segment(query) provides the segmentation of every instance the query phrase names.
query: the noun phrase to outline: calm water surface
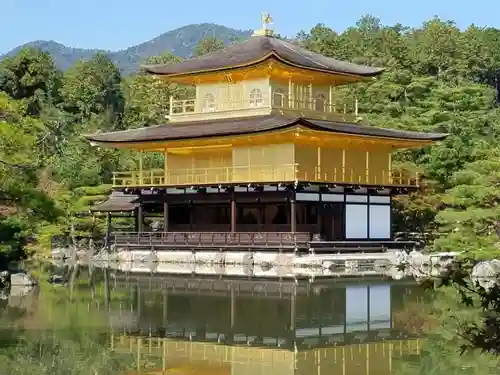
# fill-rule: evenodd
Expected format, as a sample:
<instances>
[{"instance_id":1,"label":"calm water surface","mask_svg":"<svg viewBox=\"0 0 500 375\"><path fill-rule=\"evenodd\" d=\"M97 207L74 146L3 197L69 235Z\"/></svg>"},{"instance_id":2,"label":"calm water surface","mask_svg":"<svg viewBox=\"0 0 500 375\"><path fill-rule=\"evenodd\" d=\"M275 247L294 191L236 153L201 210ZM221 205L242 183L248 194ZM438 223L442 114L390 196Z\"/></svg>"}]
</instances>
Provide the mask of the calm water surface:
<instances>
[{"instance_id":1,"label":"calm water surface","mask_svg":"<svg viewBox=\"0 0 500 375\"><path fill-rule=\"evenodd\" d=\"M417 316L424 302L423 291L411 280L392 280L380 277L360 278L318 278L314 280L262 279L247 277L229 277L127 273L100 269L51 267L38 273L43 282L52 274L61 275L66 283L52 286L45 282L34 290L12 290L8 299L3 301L4 317L8 316L11 328L25 331L50 329L52 336L70 332L75 338L72 342L86 341L82 344L83 357L109 353L110 362L118 357L121 366L130 370L124 373L157 373L256 375L315 374L384 375L394 373L395 362L410 356L419 355L421 343L419 338L420 322Z\"/></svg>"}]
</instances>

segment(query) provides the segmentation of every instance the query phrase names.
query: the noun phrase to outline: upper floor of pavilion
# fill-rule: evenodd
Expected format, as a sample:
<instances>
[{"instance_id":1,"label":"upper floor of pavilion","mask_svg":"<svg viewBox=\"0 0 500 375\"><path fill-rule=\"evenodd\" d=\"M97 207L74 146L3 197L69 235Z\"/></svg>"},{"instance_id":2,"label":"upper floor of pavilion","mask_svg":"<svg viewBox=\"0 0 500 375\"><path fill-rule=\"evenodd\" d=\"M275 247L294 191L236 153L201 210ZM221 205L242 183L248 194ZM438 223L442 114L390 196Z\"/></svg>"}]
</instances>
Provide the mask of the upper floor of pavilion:
<instances>
[{"instance_id":1,"label":"upper floor of pavilion","mask_svg":"<svg viewBox=\"0 0 500 375\"><path fill-rule=\"evenodd\" d=\"M363 66L341 61L314 53L289 42L273 37L272 31L268 29L269 15L263 17L264 27L246 42L234 45L201 57L174 64L145 66L146 71L170 82L196 87L194 99L178 100L170 97L170 113L167 124L107 133L100 133L85 136L91 143L101 147L120 148L140 151L136 170L115 172L112 186L119 188L210 186L261 184L285 184L303 183L387 187L419 187L421 177L392 169L392 154L399 149L425 147L445 138L447 134L427 133L373 127L360 121L357 102L338 104L337 87L377 77L384 69ZM142 159L143 152L161 153L161 164L145 170Z\"/></svg>"},{"instance_id":2,"label":"upper floor of pavilion","mask_svg":"<svg viewBox=\"0 0 500 375\"><path fill-rule=\"evenodd\" d=\"M271 20L269 14L263 14L263 28L255 31L254 35L248 40L211 53L207 55L173 64L164 64L143 66L147 73L156 75L170 82L194 87L192 97L170 98L168 119L172 122L193 121L261 115L281 114L318 119L351 122L359 119L358 102L355 97L346 99L337 92L338 86L369 80L381 74L384 69L359 65L324 56L305 49L291 42L274 37L273 32L267 27Z\"/></svg>"}]
</instances>

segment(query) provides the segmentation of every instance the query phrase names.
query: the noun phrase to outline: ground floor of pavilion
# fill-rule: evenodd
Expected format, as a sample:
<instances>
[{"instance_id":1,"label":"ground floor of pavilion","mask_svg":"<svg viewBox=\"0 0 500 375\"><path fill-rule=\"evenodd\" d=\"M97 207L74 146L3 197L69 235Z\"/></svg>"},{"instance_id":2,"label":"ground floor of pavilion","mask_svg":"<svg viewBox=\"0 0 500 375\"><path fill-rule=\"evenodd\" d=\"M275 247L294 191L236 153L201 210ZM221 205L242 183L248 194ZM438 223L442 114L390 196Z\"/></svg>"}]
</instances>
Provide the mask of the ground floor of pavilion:
<instances>
[{"instance_id":1,"label":"ground floor of pavilion","mask_svg":"<svg viewBox=\"0 0 500 375\"><path fill-rule=\"evenodd\" d=\"M364 189L348 190L343 188L298 190L277 186L258 189L251 188L229 189L212 188L203 190L181 189L152 189L136 191L114 192L107 201L93 207L91 211L109 214L109 233L116 243L128 244L153 243L161 247L166 246L220 247L307 248L311 242L324 243L350 244L392 242L392 199L389 191ZM133 218L128 227L120 227L113 218L126 214Z\"/></svg>"}]
</instances>

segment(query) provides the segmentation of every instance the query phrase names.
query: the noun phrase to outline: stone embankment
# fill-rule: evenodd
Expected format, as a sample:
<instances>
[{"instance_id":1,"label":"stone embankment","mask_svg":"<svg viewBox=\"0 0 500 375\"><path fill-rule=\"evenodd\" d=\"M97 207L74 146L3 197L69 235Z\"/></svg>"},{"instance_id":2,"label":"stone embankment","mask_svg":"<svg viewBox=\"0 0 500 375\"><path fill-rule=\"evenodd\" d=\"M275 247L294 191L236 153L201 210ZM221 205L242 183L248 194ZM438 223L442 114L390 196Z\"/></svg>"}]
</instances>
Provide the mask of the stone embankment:
<instances>
[{"instance_id":1,"label":"stone embankment","mask_svg":"<svg viewBox=\"0 0 500 375\"><path fill-rule=\"evenodd\" d=\"M382 253L375 253L313 254L301 255L290 253L237 251L233 252L201 251L119 251L114 253L102 252L91 258L91 263L99 267L107 267L127 272L141 272L203 274L236 274L258 276L281 277L304 275L328 276L343 275L378 275L385 274L397 279L409 276L417 277L438 276L445 267L457 257L458 253L425 254L418 252L390 251Z\"/></svg>"}]
</instances>

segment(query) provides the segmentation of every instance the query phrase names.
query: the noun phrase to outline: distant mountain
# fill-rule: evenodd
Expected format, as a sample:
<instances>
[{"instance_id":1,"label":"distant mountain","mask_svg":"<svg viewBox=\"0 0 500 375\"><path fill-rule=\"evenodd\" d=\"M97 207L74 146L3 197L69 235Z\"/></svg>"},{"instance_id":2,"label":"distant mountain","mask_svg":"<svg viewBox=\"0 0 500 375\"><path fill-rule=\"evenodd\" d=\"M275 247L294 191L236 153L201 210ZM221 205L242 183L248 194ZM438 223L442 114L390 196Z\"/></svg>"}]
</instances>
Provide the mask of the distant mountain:
<instances>
[{"instance_id":1,"label":"distant mountain","mask_svg":"<svg viewBox=\"0 0 500 375\"><path fill-rule=\"evenodd\" d=\"M238 30L215 24L204 23L188 25L165 33L149 41L116 52L104 51L124 74L129 74L137 70L141 62L151 56L156 56L166 52L170 52L178 56L185 58L191 57L195 48L201 40L207 37L214 37L228 44L237 40L244 40L249 38L252 32L249 30ZM50 53L56 64L60 69L64 70L68 68L80 59L88 60L98 52L103 50L93 49L85 49L68 47L62 44L52 41L33 41L17 47L4 55L0 56L0 60L6 57L16 55L22 48L29 47L35 47Z\"/></svg>"},{"instance_id":2,"label":"distant mountain","mask_svg":"<svg viewBox=\"0 0 500 375\"><path fill-rule=\"evenodd\" d=\"M38 48L51 54L56 64L59 68L64 70L75 63L77 61L81 59L87 60L92 58L95 54L102 50L94 49L88 49L72 48L56 42L54 41L47 41L39 40L37 41L29 42L15 48L4 55L0 55L0 61L6 57L13 56L20 52L23 48L30 47Z\"/></svg>"}]
</instances>

